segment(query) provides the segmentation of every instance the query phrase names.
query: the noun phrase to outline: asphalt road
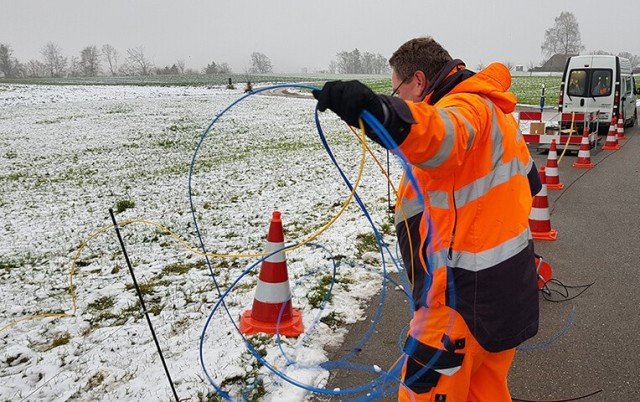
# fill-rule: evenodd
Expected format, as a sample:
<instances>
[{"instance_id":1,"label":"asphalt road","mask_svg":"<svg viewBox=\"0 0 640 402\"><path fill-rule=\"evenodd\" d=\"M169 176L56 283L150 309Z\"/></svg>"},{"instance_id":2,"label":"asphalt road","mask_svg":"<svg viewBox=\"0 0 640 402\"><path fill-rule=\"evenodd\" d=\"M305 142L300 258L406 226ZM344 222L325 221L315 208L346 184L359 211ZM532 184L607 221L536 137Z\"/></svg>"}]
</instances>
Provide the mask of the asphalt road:
<instances>
[{"instance_id":1,"label":"asphalt road","mask_svg":"<svg viewBox=\"0 0 640 402\"><path fill-rule=\"evenodd\" d=\"M560 164L559 174L564 190L548 191L552 226L559 231L558 240L553 242L535 241L536 251L552 264L554 277L567 285L594 284L580 296L566 302L551 302L540 298L541 317L539 334L523 346L532 350L522 350L517 353L509 378L512 397L530 400L549 401L582 396L601 389L599 394L580 400L585 402L606 401L640 401L640 204L640 128L626 128L627 139L619 151L591 150L592 162L597 165L591 169L578 169L571 166L576 158L575 154L566 154ZM389 369L400 356L399 341L410 316L404 295L391 284L380 322L373 336L352 361L372 367ZM345 389L364 385L376 377L375 373L344 369L333 370L327 388ZM378 299L374 299L369 309L369 319L354 325L341 348L334 353L337 358L351 351L369 327ZM546 156L531 150L538 167L546 164ZM347 398L315 396L315 400L338 400ZM377 400L395 400L395 391L391 393ZM571 288L568 296L575 296L580 289Z\"/></svg>"}]
</instances>

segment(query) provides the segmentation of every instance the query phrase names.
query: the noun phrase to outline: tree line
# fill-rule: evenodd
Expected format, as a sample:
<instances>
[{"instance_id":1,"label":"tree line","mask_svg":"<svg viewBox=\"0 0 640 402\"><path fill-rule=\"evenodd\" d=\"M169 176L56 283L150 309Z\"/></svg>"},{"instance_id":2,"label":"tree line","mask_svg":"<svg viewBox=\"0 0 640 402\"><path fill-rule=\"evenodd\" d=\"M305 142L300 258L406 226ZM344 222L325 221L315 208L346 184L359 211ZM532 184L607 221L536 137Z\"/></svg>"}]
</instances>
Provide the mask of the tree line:
<instances>
[{"instance_id":1,"label":"tree line","mask_svg":"<svg viewBox=\"0 0 640 402\"><path fill-rule=\"evenodd\" d=\"M62 49L57 43L47 42L40 51L41 58L22 62L15 57L11 45L4 43L0 43L0 72L6 78L75 77L94 77L102 75L121 76L174 75L189 74L193 75L200 74L214 75L223 74L233 74L232 68L225 62L217 63L213 61L201 70L187 68L184 60L178 60L171 65L156 67L146 54L144 46L129 48L122 54L110 44L105 44L100 47L93 45L86 46L76 55L69 57L65 56ZM274 70L271 61L266 55L258 52L253 52L250 57L250 67L245 73L270 73Z\"/></svg>"}]
</instances>

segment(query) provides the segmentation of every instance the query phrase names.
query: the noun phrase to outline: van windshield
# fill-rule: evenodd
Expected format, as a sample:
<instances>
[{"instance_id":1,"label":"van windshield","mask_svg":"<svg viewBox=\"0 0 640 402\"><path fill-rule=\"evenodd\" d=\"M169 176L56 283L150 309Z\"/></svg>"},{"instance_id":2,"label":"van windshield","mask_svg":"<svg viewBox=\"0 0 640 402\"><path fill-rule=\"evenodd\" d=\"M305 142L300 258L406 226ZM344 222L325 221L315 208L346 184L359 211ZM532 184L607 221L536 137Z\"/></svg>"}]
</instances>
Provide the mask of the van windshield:
<instances>
[{"instance_id":1,"label":"van windshield","mask_svg":"<svg viewBox=\"0 0 640 402\"><path fill-rule=\"evenodd\" d=\"M578 69L574 70L571 70L569 77L569 85L566 93L570 96L587 97L592 97L607 96L611 95L612 82L612 70L608 69Z\"/></svg>"}]
</instances>

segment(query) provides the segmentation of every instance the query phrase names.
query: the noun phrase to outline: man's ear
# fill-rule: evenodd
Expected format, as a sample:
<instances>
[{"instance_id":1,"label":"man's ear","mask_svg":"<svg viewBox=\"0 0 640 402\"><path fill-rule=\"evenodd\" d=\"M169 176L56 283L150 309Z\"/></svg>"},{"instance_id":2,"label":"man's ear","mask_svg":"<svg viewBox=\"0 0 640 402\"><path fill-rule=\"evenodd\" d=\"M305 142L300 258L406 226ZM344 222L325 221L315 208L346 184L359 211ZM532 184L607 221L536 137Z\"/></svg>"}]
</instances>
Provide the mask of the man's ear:
<instances>
[{"instance_id":1,"label":"man's ear","mask_svg":"<svg viewBox=\"0 0 640 402\"><path fill-rule=\"evenodd\" d=\"M420 88L421 93L425 93L424 92L428 85L428 81L426 75L421 71L419 70L414 73L418 84Z\"/></svg>"}]
</instances>

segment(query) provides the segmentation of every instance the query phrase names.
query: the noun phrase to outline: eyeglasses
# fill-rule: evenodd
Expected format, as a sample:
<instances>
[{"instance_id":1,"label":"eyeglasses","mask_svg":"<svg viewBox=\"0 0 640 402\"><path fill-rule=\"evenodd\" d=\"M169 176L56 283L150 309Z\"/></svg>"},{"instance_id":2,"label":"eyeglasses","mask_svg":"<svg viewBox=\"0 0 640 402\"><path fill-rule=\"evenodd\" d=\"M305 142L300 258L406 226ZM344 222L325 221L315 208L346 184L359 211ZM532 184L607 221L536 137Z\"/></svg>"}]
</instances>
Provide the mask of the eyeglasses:
<instances>
[{"instance_id":1,"label":"eyeglasses","mask_svg":"<svg viewBox=\"0 0 640 402\"><path fill-rule=\"evenodd\" d=\"M410 75L402 80L400 84L394 89L391 95L392 97L397 95L397 93L401 86L408 82L411 77L412 79L412 76Z\"/></svg>"}]
</instances>

